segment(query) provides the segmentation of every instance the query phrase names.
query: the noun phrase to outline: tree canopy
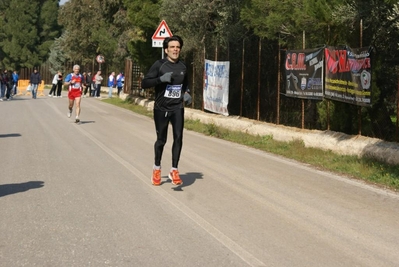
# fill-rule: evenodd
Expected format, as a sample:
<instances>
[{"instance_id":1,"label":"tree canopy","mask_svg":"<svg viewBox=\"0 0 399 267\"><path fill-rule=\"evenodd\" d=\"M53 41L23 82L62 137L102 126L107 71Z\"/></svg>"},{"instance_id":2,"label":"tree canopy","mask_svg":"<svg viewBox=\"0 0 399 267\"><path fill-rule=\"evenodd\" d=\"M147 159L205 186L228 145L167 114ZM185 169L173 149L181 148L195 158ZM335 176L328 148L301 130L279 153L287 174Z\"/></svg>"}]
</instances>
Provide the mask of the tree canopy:
<instances>
[{"instance_id":1,"label":"tree canopy","mask_svg":"<svg viewBox=\"0 0 399 267\"><path fill-rule=\"evenodd\" d=\"M1 67L11 69L23 67L30 67L37 66L46 61L49 55L49 50L55 38L61 35L60 27L57 22L58 4L58 0L27 1L29 0L12 0L10 1L2 1L2 10L1 15L2 19L0 23L0 49Z\"/></svg>"}]
</instances>

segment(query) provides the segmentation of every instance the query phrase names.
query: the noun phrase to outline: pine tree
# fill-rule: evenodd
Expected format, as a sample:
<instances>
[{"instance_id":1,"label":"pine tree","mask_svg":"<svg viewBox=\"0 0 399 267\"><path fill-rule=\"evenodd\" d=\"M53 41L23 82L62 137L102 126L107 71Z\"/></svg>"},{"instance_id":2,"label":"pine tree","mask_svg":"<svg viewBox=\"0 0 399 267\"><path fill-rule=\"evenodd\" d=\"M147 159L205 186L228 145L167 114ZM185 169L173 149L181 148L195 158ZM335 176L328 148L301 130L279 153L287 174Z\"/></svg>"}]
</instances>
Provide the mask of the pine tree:
<instances>
[{"instance_id":1,"label":"pine tree","mask_svg":"<svg viewBox=\"0 0 399 267\"><path fill-rule=\"evenodd\" d=\"M61 27L58 23L58 12L59 8L58 4L58 0L42 0L42 3L40 7L40 12L39 19L37 25L40 40L38 41L40 42L37 48L37 51L42 62L48 58L51 46L54 42L55 38L59 38L61 31Z\"/></svg>"},{"instance_id":2,"label":"pine tree","mask_svg":"<svg viewBox=\"0 0 399 267\"><path fill-rule=\"evenodd\" d=\"M3 68L8 68L31 67L40 63L39 56L36 49L39 42L38 30L36 26L38 20L39 6L37 1L21 0L11 0L10 4L5 9L3 15L4 18L2 22L0 42L2 63L1 64Z\"/></svg>"},{"instance_id":3,"label":"pine tree","mask_svg":"<svg viewBox=\"0 0 399 267\"><path fill-rule=\"evenodd\" d=\"M64 37L60 37L55 40L50 49L50 53L49 56L48 61L50 64L50 71L54 76L59 70L63 73L66 71L64 67L66 61L66 57L62 49L61 48L62 38Z\"/></svg>"},{"instance_id":4,"label":"pine tree","mask_svg":"<svg viewBox=\"0 0 399 267\"><path fill-rule=\"evenodd\" d=\"M60 33L60 28L57 23L58 0L31 1L27 0L12 0L3 6L2 20L0 30L0 55L2 59L0 67L17 69L21 67L31 67L39 65L47 59L49 52L49 48L54 40Z\"/></svg>"}]
</instances>

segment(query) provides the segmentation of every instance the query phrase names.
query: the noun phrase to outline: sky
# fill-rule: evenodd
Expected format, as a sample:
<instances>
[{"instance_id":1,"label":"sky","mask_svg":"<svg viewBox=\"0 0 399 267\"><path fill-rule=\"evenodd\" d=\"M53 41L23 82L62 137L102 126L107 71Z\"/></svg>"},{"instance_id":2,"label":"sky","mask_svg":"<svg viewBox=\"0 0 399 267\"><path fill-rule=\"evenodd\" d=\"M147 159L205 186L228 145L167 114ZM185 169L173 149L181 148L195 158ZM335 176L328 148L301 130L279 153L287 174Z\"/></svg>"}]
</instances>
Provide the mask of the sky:
<instances>
[{"instance_id":1,"label":"sky","mask_svg":"<svg viewBox=\"0 0 399 267\"><path fill-rule=\"evenodd\" d=\"M68 0L60 0L59 4L61 5L65 4Z\"/></svg>"}]
</instances>

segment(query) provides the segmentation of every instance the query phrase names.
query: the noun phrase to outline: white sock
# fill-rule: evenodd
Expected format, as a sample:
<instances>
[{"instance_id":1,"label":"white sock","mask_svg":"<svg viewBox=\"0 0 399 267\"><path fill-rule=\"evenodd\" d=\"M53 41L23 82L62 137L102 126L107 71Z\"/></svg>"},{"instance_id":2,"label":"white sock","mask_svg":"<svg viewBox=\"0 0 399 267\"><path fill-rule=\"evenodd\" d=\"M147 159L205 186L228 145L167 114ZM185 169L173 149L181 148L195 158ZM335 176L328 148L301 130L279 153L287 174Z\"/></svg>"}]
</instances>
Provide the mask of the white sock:
<instances>
[{"instance_id":1,"label":"white sock","mask_svg":"<svg viewBox=\"0 0 399 267\"><path fill-rule=\"evenodd\" d=\"M162 169L161 168L161 166L157 166L155 165L154 164L153 169L158 170Z\"/></svg>"},{"instance_id":2,"label":"white sock","mask_svg":"<svg viewBox=\"0 0 399 267\"><path fill-rule=\"evenodd\" d=\"M177 171L179 169L172 167L170 171L171 172L175 170Z\"/></svg>"}]
</instances>

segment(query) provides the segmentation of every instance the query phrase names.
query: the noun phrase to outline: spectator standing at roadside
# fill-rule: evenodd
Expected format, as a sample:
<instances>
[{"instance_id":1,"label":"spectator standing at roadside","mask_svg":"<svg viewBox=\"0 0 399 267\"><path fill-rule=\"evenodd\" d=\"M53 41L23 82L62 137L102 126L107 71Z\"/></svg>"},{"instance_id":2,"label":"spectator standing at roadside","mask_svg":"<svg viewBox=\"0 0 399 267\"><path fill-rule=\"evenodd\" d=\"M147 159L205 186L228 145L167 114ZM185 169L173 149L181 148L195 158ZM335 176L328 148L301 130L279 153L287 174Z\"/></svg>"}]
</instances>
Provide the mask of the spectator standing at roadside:
<instances>
[{"instance_id":1,"label":"spectator standing at roadside","mask_svg":"<svg viewBox=\"0 0 399 267\"><path fill-rule=\"evenodd\" d=\"M4 91L6 99L8 100L12 99L12 87L13 85L12 80L12 76L10 72L9 72L5 69L2 75L1 82L2 80L2 86L4 87Z\"/></svg>"},{"instance_id":2,"label":"spectator standing at roadside","mask_svg":"<svg viewBox=\"0 0 399 267\"><path fill-rule=\"evenodd\" d=\"M2 84L3 86L2 78L1 69L0 72L0 101L3 101L4 95L5 97L5 92L3 87Z\"/></svg>"},{"instance_id":3,"label":"spectator standing at roadside","mask_svg":"<svg viewBox=\"0 0 399 267\"><path fill-rule=\"evenodd\" d=\"M114 89L116 86L115 72L112 72L108 78L107 86L109 87L108 92L108 98L112 98L113 87Z\"/></svg>"},{"instance_id":4,"label":"spectator standing at roadside","mask_svg":"<svg viewBox=\"0 0 399 267\"><path fill-rule=\"evenodd\" d=\"M6 96L7 100L9 100L13 98L12 90L13 88L13 79L12 74L11 72L7 72L6 77L7 75L7 89Z\"/></svg>"},{"instance_id":5,"label":"spectator standing at roadside","mask_svg":"<svg viewBox=\"0 0 399 267\"><path fill-rule=\"evenodd\" d=\"M2 71L0 75L1 77L1 101L3 101L3 98L6 97L7 93L7 86L8 82L7 79L7 75L6 71L8 70L3 70L5 71Z\"/></svg>"},{"instance_id":6,"label":"spectator standing at roadside","mask_svg":"<svg viewBox=\"0 0 399 267\"><path fill-rule=\"evenodd\" d=\"M95 94L93 96L95 95L97 97L95 98L100 98L101 86L102 80L103 82L103 77L101 75L101 70L99 70L95 76L95 87L96 85Z\"/></svg>"},{"instance_id":7,"label":"spectator standing at roadside","mask_svg":"<svg viewBox=\"0 0 399 267\"><path fill-rule=\"evenodd\" d=\"M87 74L85 82L86 82L85 84L84 97L86 97L87 92L89 92L89 96L91 96L92 88L91 89L92 83L92 76L90 71L88 71Z\"/></svg>"},{"instance_id":8,"label":"spectator standing at roadside","mask_svg":"<svg viewBox=\"0 0 399 267\"><path fill-rule=\"evenodd\" d=\"M52 87L49 93L49 97L53 97L52 96L56 97L57 95L56 90L57 92L57 87L59 80L60 71L58 71L54 76L52 82Z\"/></svg>"},{"instance_id":9,"label":"spectator standing at roadside","mask_svg":"<svg viewBox=\"0 0 399 267\"><path fill-rule=\"evenodd\" d=\"M59 71L58 74L57 90L57 96L58 98L62 98L61 91L62 93L63 83L63 75L61 71Z\"/></svg>"},{"instance_id":10,"label":"spectator standing at roadside","mask_svg":"<svg viewBox=\"0 0 399 267\"><path fill-rule=\"evenodd\" d=\"M124 83L124 73L122 72L120 72L116 78L117 86L117 91L118 89L117 94L119 98L120 94L122 91Z\"/></svg>"},{"instance_id":11,"label":"spectator standing at roadside","mask_svg":"<svg viewBox=\"0 0 399 267\"><path fill-rule=\"evenodd\" d=\"M0 101L3 101L4 96L5 97L9 98L7 96L8 87L8 83L7 70L5 69L0 75L1 84L0 87L1 85L0 91L1 89L1 96Z\"/></svg>"},{"instance_id":12,"label":"spectator standing at roadside","mask_svg":"<svg viewBox=\"0 0 399 267\"><path fill-rule=\"evenodd\" d=\"M93 88L91 96L94 97L96 97L96 86L97 88L95 81L96 81L96 77L97 73L95 73L92 78L92 84Z\"/></svg>"},{"instance_id":13,"label":"spectator standing at roadside","mask_svg":"<svg viewBox=\"0 0 399 267\"><path fill-rule=\"evenodd\" d=\"M84 72L82 74L83 79L82 82L82 93L83 97L87 97L85 95L85 92L87 92L87 74L88 73Z\"/></svg>"},{"instance_id":14,"label":"spectator standing at roadside","mask_svg":"<svg viewBox=\"0 0 399 267\"><path fill-rule=\"evenodd\" d=\"M19 76L16 70L14 70L12 74L13 88L12 86L13 93L12 91L13 95L17 95L17 90L19 89L17 89L19 78Z\"/></svg>"},{"instance_id":15,"label":"spectator standing at roadside","mask_svg":"<svg viewBox=\"0 0 399 267\"><path fill-rule=\"evenodd\" d=\"M29 83L31 86L32 98L35 99L36 99L38 87L41 82L41 78L40 74L36 68L35 68L33 73L31 74L30 78Z\"/></svg>"}]
</instances>

